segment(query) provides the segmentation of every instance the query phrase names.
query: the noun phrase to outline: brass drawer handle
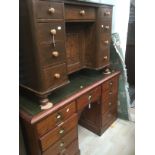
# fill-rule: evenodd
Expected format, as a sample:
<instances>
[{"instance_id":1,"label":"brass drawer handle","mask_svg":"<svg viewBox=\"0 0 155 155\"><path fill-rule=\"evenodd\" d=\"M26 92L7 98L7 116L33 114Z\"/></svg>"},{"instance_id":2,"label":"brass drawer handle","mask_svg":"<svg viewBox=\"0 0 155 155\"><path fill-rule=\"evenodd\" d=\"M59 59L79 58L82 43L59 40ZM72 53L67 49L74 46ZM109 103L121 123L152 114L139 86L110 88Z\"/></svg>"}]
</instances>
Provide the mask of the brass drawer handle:
<instances>
[{"instance_id":1,"label":"brass drawer handle","mask_svg":"<svg viewBox=\"0 0 155 155\"><path fill-rule=\"evenodd\" d=\"M81 10L80 13L81 16L84 16L85 14L85 10Z\"/></svg>"},{"instance_id":2,"label":"brass drawer handle","mask_svg":"<svg viewBox=\"0 0 155 155\"><path fill-rule=\"evenodd\" d=\"M52 35L52 41L54 48L56 45L55 37L56 33L56 29L51 29L50 32Z\"/></svg>"},{"instance_id":3,"label":"brass drawer handle","mask_svg":"<svg viewBox=\"0 0 155 155\"><path fill-rule=\"evenodd\" d=\"M53 51L52 54L54 57L58 57L59 56L59 52L57 51Z\"/></svg>"},{"instance_id":4,"label":"brass drawer handle","mask_svg":"<svg viewBox=\"0 0 155 155\"><path fill-rule=\"evenodd\" d=\"M67 114L70 110L70 108L67 108L66 110Z\"/></svg>"},{"instance_id":5,"label":"brass drawer handle","mask_svg":"<svg viewBox=\"0 0 155 155\"><path fill-rule=\"evenodd\" d=\"M106 56L105 55L104 60L107 60L108 58L108 56Z\"/></svg>"},{"instance_id":6,"label":"brass drawer handle","mask_svg":"<svg viewBox=\"0 0 155 155\"><path fill-rule=\"evenodd\" d=\"M112 86L113 84L113 82L108 83Z\"/></svg>"},{"instance_id":7,"label":"brass drawer handle","mask_svg":"<svg viewBox=\"0 0 155 155\"><path fill-rule=\"evenodd\" d=\"M59 119L63 118L62 117L61 114L57 114L56 118Z\"/></svg>"},{"instance_id":8,"label":"brass drawer handle","mask_svg":"<svg viewBox=\"0 0 155 155\"><path fill-rule=\"evenodd\" d=\"M48 12L49 10L49 13L54 14L55 13L55 9L53 8L49 8Z\"/></svg>"},{"instance_id":9,"label":"brass drawer handle","mask_svg":"<svg viewBox=\"0 0 155 155\"><path fill-rule=\"evenodd\" d=\"M111 104L113 103L109 102L109 106L113 105Z\"/></svg>"},{"instance_id":10,"label":"brass drawer handle","mask_svg":"<svg viewBox=\"0 0 155 155\"><path fill-rule=\"evenodd\" d=\"M105 15L109 16L110 15L110 11L106 11L105 14Z\"/></svg>"},{"instance_id":11,"label":"brass drawer handle","mask_svg":"<svg viewBox=\"0 0 155 155\"><path fill-rule=\"evenodd\" d=\"M64 134L65 130L63 129L62 128L59 132L59 134L62 134L60 135Z\"/></svg>"},{"instance_id":12,"label":"brass drawer handle","mask_svg":"<svg viewBox=\"0 0 155 155\"><path fill-rule=\"evenodd\" d=\"M110 26L105 26L105 29L108 30L110 29Z\"/></svg>"},{"instance_id":13,"label":"brass drawer handle","mask_svg":"<svg viewBox=\"0 0 155 155\"><path fill-rule=\"evenodd\" d=\"M60 147L64 147L64 142L61 142L60 145Z\"/></svg>"},{"instance_id":14,"label":"brass drawer handle","mask_svg":"<svg viewBox=\"0 0 155 155\"><path fill-rule=\"evenodd\" d=\"M107 40L103 42L108 45L109 43L109 41Z\"/></svg>"},{"instance_id":15,"label":"brass drawer handle","mask_svg":"<svg viewBox=\"0 0 155 155\"><path fill-rule=\"evenodd\" d=\"M109 95L112 95L112 92L110 92Z\"/></svg>"},{"instance_id":16,"label":"brass drawer handle","mask_svg":"<svg viewBox=\"0 0 155 155\"><path fill-rule=\"evenodd\" d=\"M90 94L88 97L88 100L91 100L92 98L92 96Z\"/></svg>"},{"instance_id":17,"label":"brass drawer handle","mask_svg":"<svg viewBox=\"0 0 155 155\"><path fill-rule=\"evenodd\" d=\"M60 77L61 77L59 73L55 73L54 76L56 79L60 79Z\"/></svg>"},{"instance_id":18,"label":"brass drawer handle","mask_svg":"<svg viewBox=\"0 0 155 155\"><path fill-rule=\"evenodd\" d=\"M50 31L52 35L56 35L56 29L51 29Z\"/></svg>"}]
</instances>

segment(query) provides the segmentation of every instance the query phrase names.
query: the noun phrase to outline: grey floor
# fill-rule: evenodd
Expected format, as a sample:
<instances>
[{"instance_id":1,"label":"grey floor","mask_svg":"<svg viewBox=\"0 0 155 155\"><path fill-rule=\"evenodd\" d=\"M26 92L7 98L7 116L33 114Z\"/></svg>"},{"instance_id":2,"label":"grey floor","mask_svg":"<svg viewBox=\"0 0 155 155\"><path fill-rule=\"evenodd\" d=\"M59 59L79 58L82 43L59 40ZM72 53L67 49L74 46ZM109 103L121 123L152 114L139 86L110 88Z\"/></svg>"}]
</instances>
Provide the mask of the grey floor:
<instances>
[{"instance_id":1,"label":"grey floor","mask_svg":"<svg viewBox=\"0 0 155 155\"><path fill-rule=\"evenodd\" d=\"M121 120L122 119L117 119L105 133L101 136L100 137L86 129L80 126L79 127L79 145L81 153L81 155L134 155L135 153L135 126L134 122Z\"/></svg>"}]
</instances>

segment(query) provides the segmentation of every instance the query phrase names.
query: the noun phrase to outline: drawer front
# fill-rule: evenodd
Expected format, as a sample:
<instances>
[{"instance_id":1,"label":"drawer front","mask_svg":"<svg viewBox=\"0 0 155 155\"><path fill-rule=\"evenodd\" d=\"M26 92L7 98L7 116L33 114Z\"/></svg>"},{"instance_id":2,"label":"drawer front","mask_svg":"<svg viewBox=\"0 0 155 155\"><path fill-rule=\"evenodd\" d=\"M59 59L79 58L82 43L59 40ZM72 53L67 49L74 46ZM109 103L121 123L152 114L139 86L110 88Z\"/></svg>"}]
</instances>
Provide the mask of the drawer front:
<instances>
[{"instance_id":1,"label":"drawer front","mask_svg":"<svg viewBox=\"0 0 155 155\"><path fill-rule=\"evenodd\" d=\"M113 78L105 82L102 86L102 94L103 92L102 97L102 113L105 113L111 109L111 107L116 107L117 110L117 104L118 88L118 78L116 77Z\"/></svg>"},{"instance_id":2,"label":"drawer front","mask_svg":"<svg viewBox=\"0 0 155 155\"><path fill-rule=\"evenodd\" d=\"M77 99L77 107L79 111L81 110L90 103L96 101L100 98L101 94L101 87L99 87L101 86L97 87L87 93L83 95Z\"/></svg>"},{"instance_id":3,"label":"drawer front","mask_svg":"<svg viewBox=\"0 0 155 155\"><path fill-rule=\"evenodd\" d=\"M64 63L66 59L65 49L65 45L64 42L60 41L58 43L57 41L57 46L55 47L53 47L53 45L47 42L45 43L40 44L39 49L41 64L45 67L47 67L51 65L56 65L62 63Z\"/></svg>"},{"instance_id":4,"label":"drawer front","mask_svg":"<svg viewBox=\"0 0 155 155\"><path fill-rule=\"evenodd\" d=\"M63 122L70 117L76 112L76 106L75 102L73 102L63 108L54 113L43 120L36 125L36 127L37 133L39 137L50 131L50 130L54 128L58 125Z\"/></svg>"},{"instance_id":5,"label":"drawer front","mask_svg":"<svg viewBox=\"0 0 155 155\"><path fill-rule=\"evenodd\" d=\"M100 11L101 19L106 20L111 20L112 18L112 8L106 7L102 7L104 8L100 8Z\"/></svg>"},{"instance_id":6,"label":"drawer front","mask_svg":"<svg viewBox=\"0 0 155 155\"><path fill-rule=\"evenodd\" d=\"M64 6L63 3L59 3L44 1L40 1L36 3L36 18L41 19L62 19L64 18L63 9Z\"/></svg>"},{"instance_id":7,"label":"drawer front","mask_svg":"<svg viewBox=\"0 0 155 155\"><path fill-rule=\"evenodd\" d=\"M98 55L98 62L97 60L98 66L105 66L109 64L109 55L110 57L109 50L110 46L111 38L109 34L100 33L100 39L98 43L98 52L99 50Z\"/></svg>"},{"instance_id":8,"label":"drawer front","mask_svg":"<svg viewBox=\"0 0 155 155\"><path fill-rule=\"evenodd\" d=\"M116 120L117 116L117 107L116 106L112 106L109 110L110 111L107 111L104 115L103 113L102 122L102 126L103 128L107 126L110 126L113 121Z\"/></svg>"},{"instance_id":9,"label":"drawer front","mask_svg":"<svg viewBox=\"0 0 155 155\"><path fill-rule=\"evenodd\" d=\"M57 141L61 139L63 137L72 129L77 126L78 121L77 116L77 114L74 114L72 117L64 122L63 122L57 127L53 130L46 134L42 137L40 138L40 142L42 151L45 151L46 149Z\"/></svg>"},{"instance_id":10,"label":"drawer front","mask_svg":"<svg viewBox=\"0 0 155 155\"><path fill-rule=\"evenodd\" d=\"M63 151L65 149L76 139L77 139L78 135L77 127L76 127L73 129L67 134L59 141L57 142L46 150L43 154L44 155L56 155Z\"/></svg>"},{"instance_id":11,"label":"drawer front","mask_svg":"<svg viewBox=\"0 0 155 155\"><path fill-rule=\"evenodd\" d=\"M44 88L45 90L50 89L51 89L58 86L58 85L62 85L66 83L67 83L68 79L67 81L67 72L66 65L65 63L63 64L52 67L50 67L48 68L43 70L44 80L43 79L44 83Z\"/></svg>"},{"instance_id":12,"label":"drawer front","mask_svg":"<svg viewBox=\"0 0 155 155\"><path fill-rule=\"evenodd\" d=\"M95 8L91 7L82 6L78 6L66 5L65 8L65 19L68 20L95 20L96 17Z\"/></svg>"},{"instance_id":13,"label":"drawer front","mask_svg":"<svg viewBox=\"0 0 155 155\"><path fill-rule=\"evenodd\" d=\"M58 22L60 23L56 22L55 23L53 22L51 23L37 23L37 38L39 42L39 43L43 43L48 42L52 44L54 47L54 41L55 43L55 47L57 46L57 42L60 41L65 41L65 27L63 22Z\"/></svg>"},{"instance_id":14,"label":"drawer front","mask_svg":"<svg viewBox=\"0 0 155 155\"><path fill-rule=\"evenodd\" d=\"M105 34L111 34L111 25L112 27L111 21L100 21L100 25L99 23L100 27L99 29L100 31L98 32L104 35Z\"/></svg>"}]
</instances>

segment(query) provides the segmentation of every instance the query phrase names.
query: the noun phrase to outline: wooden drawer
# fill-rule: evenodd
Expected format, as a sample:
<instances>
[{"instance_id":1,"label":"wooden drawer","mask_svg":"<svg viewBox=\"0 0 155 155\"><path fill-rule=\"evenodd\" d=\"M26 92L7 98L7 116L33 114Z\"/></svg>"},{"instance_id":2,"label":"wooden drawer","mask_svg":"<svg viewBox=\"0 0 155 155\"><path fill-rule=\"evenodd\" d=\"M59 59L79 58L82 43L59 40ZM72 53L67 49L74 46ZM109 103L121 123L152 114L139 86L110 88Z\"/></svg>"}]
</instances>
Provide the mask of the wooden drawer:
<instances>
[{"instance_id":1,"label":"wooden drawer","mask_svg":"<svg viewBox=\"0 0 155 155\"><path fill-rule=\"evenodd\" d=\"M75 102L73 102L63 108L52 114L43 120L39 122L36 126L36 128L38 136L41 136L48 132L52 129L56 127L58 125L63 122L71 116L76 112L76 106Z\"/></svg>"},{"instance_id":2,"label":"wooden drawer","mask_svg":"<svg viewBox=\"0 0 155 155\"><path fill-rule=\"evenodd\" d=\"M49 148L44 152L43 151L43 155L56 155L63 151L65 149L76 139L77 139L78 135L77 127L76 127L73 129L67 134L59 141L57 142Z\"/></svg>"},{"instance_id":3,"label":"wooden drawer","mask_svg":"<svg viewBox=\"0 0 155 155\"><path fill-rule=\"evenodd\" d=\"M99 33L104 34L102 35L109 33L107 34L111 35L111 25L112 27L111 21L100 21L100 25L99 23L100 26L99 31L100 29Z\"/></svg>"},{"instance_id":4,"label":"wooden drawer","mask_svg":"<svg viewBox=\"0 0 155 155\"><path fill-rule=\"evenodd\" d=\"M95 20L96 17L95 8L91 7L82 6L66 5L65 8L65 19L68 20Z\"/></svg>"},{"instance_id":5,"label":"wooden drawer","mask_svg":"<svg viewBox=\"0 0 155 155\"><path fill-rule=\"evenodd\" d=\"M74 114L72 117L64 122L62 122L62 123L57 126L59 127L57 127L48 133L44 135L44 136L40 138L40 142L42 151L45 151L46 149L57 141L61 139L63 137L72 129L77 126L78 121L77 116L77 114Z\"/></svg>"},{"instance_id":6,"label":"wooden drawer","mask_svg":"<svg viewBox=\"0 0 155 155\"><path fill-rule=\"evenodd\" d=\"M63 9L64 6L63 3L59 3L44 1L40 1L36 3L36 18L41 19L62 19L64 18Z\"/></svg>"},{"instance_id":7,"label":"wooden drawer","mask_svg":"<svg viewBox=\"0 0 155 155\"><path fill-rule=\"evenodd\" d=\"M112 16L112 8L110 7L102 7L104 8L100 8L100 11L101 19L106 20L110 20L111 22Z\"/></svg>"},{"instance_id":8,"label":"wooden drawer","mask_svg":"<svg viewBox=\"0 0 155 155\"><path fill-rule=\"evenodd\" d=\"M67 72L66 65L64 62L64 64L56 65L58 66L50 67L48 68L43 70L44 76L44 81L43 79L44 84L44 88L45 90L54 88L55 87L62 85L68 82L67 76Z\"/></svg>"},{"instance_id":9,"label":"wooden drawer","mask_svg":"<svg viewBox=\"0 0 155 155\"><path fill-rule=\"evenodd\" d=\"M55 42L55 47L57 47L57 42L60 41L65 41L65 27L63 22L53 22L51 23L37 23L37 38L39 42L39 44L46 43L44 42L49 42L50 44L54 46L53 43L53 37ZM52 33L53 32L52 30L53 30L55 31L54 38Z\"/></svg>"},{"instance_id":10,"label":"wooden drawer","mask_svg":"<svg viewBox=\"0 0 155 155\"><path fill-rule=\"evenodd\" d=\"M66 60L65 47L65 43L61 41L57 41L57 43L56 47L53 47L52 44L51 44L47 42L40 44L39 48L40 58L42 66L47 67L51 65L57 65L61 63L64 63Z\"/></svg>"},{"instance_id":11,"label":"wooden drawer","mask_svg":"<svg viewBox=\"0 0 155 155\"><path fill-rule=\"evenodd\" d=\"M108 91L112 93L112 94L116 94L118 90L117 91L118 87L118 76L116 76L114 77L109 80L108 80L102 84L102 89L103 93L106 91Z\"/></svg>"},{"instance_id":12,"label":"wooden drawer","mask_svg":"<svg viewBox=\"0 0 155 155\"><path fill-rule=\"evenodd\" d=\"M82 109L90 103L91 103L98 100L100 98L101 94L101 87L99 86L95 88L87 93L83 95L77 99L77 107L78 111L82 110Z\"/></svg>"},{"instance_id":13,"label":"wooden drawer","mask_svg":"<svg viewBox=\"0 0 155 155\"><path fill-rule=\"evenodd\" d=\"M117 106L113 106L108 110L110 111L107 111L104 115L103 113L102 120L102 127L105 128L111 125L111 124L115 119L116 121L117 115Z\"/></svg>"}]
</instances>

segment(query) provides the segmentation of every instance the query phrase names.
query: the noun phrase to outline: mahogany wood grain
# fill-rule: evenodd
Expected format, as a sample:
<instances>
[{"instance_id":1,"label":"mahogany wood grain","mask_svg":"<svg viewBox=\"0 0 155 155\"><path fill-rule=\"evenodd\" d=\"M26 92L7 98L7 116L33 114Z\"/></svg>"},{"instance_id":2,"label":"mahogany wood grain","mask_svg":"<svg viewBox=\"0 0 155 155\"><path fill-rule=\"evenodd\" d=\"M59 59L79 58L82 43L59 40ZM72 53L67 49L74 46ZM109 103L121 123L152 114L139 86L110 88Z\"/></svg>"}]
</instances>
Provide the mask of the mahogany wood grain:
<instances>
[{"instance_id":1,"label":"mahogany wood grain","mask_svg":"<svg viewBox=\"0 0 155 155\"><path fill-rule=\"evenodd\" d=\"M88 19L95 20L96 16L95 12L95 8L91 7L81 6L69 5L65 5L65 19L68 20L79 20L77 19L83 20ZM82 15L81 11L85 11L84 12Z\"/></svg>"},{"instance_id":2,"label":"mahogany wood grain","mask_svg":"<svg viewBox=\"0 0 155 155\"><path fill-rule=\"evenodd\" d=\"M79 111L84 110L82 109L88 105L88 104L97 100L98 100L99 97L100 99L101 93L101 87L99 86L97 87L92 90L81 96L77 99L77 110Z\"/></svg>"},{"instance_id":3,"label":"mahogany wood grain","mask_svg":"<svg viewBox=\"0 0 155 155\"><path fill-rule=\"evenodd\" d=\"M43 152L43 155L56 155L58 154L66 148L75 140L78 138L78 134L77 127L74 128L67 134L53 145L47 149L47 150Z\"/></svg>"},{"instance_id":4,"label":"mahogany wood grain","mask_svg":"<svg viewBox=\"0 0 155 155\"><path fill-rule=\"evenodd\" d=\"M39 18L50 19L63 19L64 17L63 10L64 6L63 3L59 3L46 1L37 1L36 5L35 6L36 12L35 10L36 14L36 18L41 19ZM48 10L51 8L53 8L55 10L54 13L52 13Z\"/></svg>"},{"instance_id":5,"label":"mahogany wood grain","mask_svg":"<svg viewBox=\"0 0 155 155\"><path fill-rule=\"evenodd\" d=\"M74 114L74 115L64 122L63 122L59 125L53 130L49 132L42 137L40 139L41 149L44 151L50 146L60 139L73 128L77 126L77 114ZM59 132L63 131L62 132L62 133Z\"/></svg>"},{"instance_id":6,"label":"mahogany wood grain","mask_svg":"<svg viewBox=\"0 0 155 155\"><path fill-rule=\"evenodd\" d=\"M36 129L39 137L40 136L41 136L48 132L55 127L66 120L73 115L76 111L76 107L75 102L72 102L72 103L53 113L49 116L45 118L36 124Z\"/></svg>"}]
</instances>

